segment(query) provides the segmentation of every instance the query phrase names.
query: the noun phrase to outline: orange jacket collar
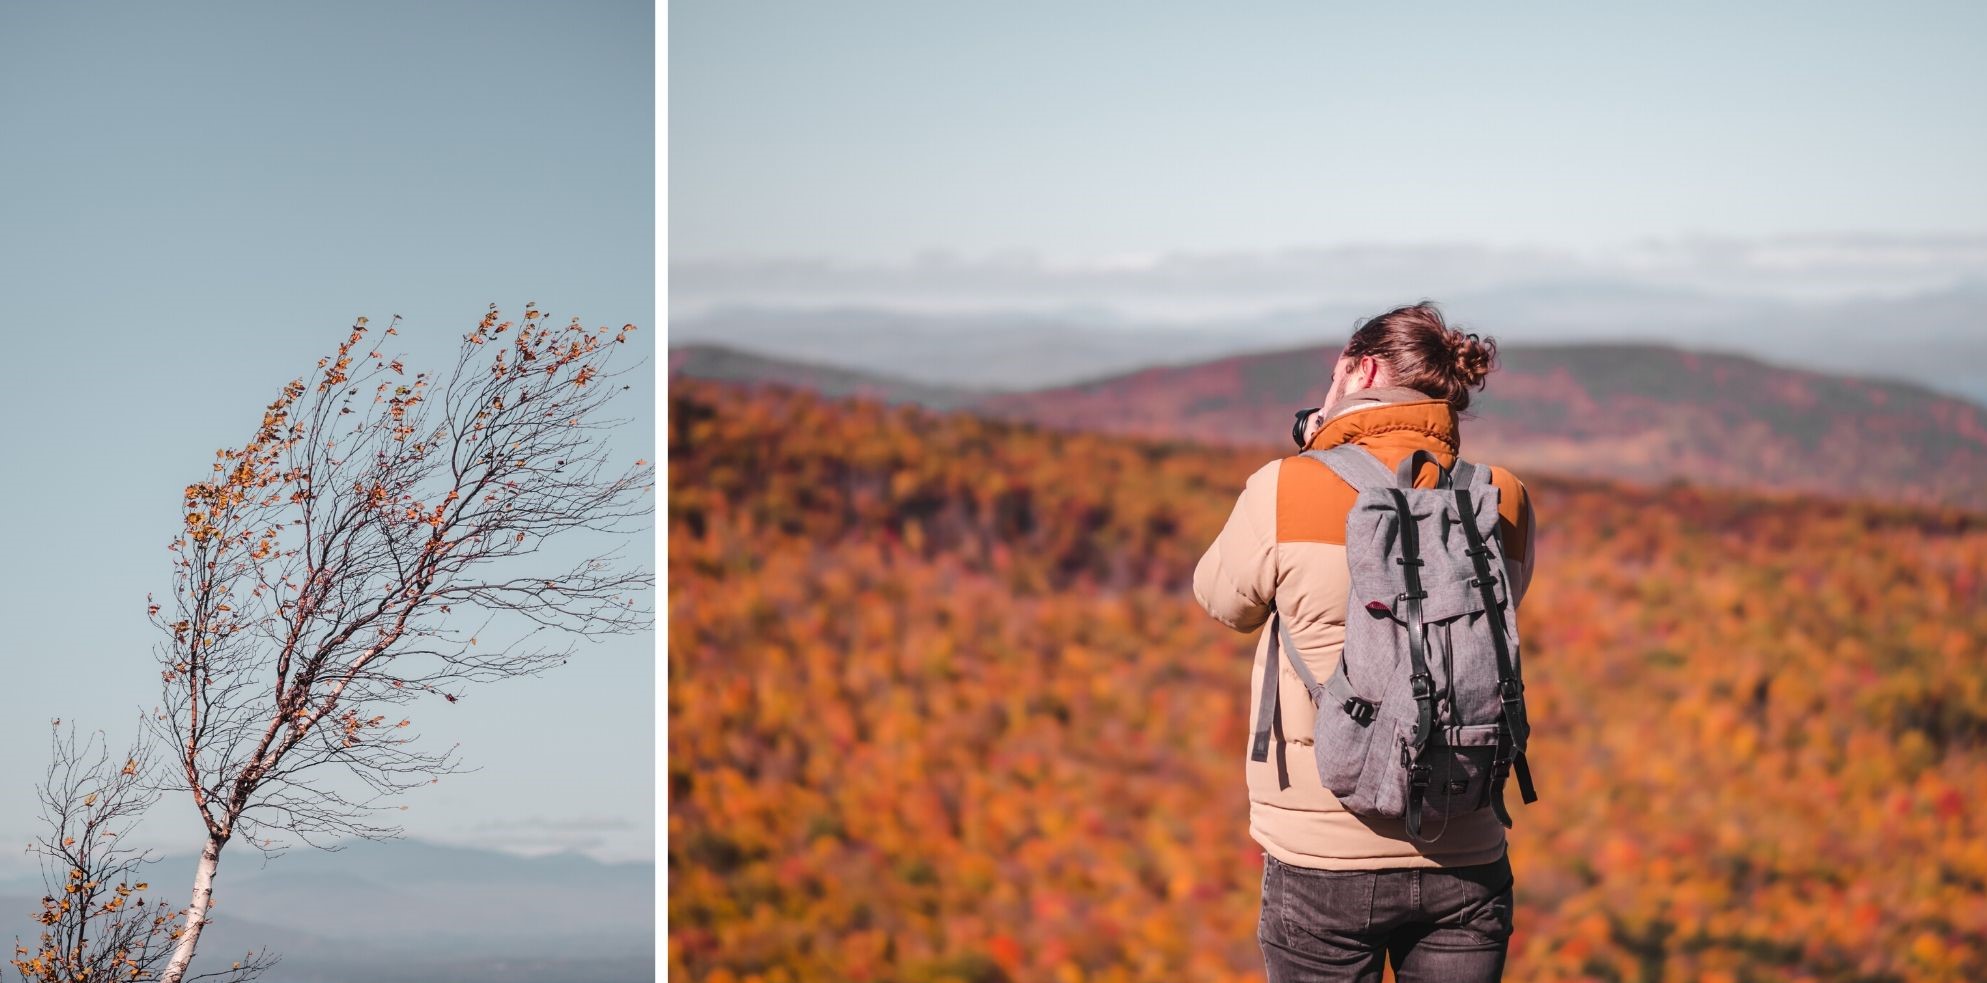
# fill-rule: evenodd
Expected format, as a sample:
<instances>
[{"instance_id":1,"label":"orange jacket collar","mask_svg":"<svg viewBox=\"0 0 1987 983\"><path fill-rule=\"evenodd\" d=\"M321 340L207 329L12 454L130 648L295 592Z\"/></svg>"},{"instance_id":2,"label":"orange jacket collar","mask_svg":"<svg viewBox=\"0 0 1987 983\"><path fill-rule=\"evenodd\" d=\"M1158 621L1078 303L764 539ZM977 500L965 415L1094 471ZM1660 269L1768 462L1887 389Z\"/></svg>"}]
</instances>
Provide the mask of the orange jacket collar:
<instances>
[{"instance_id":1,"label":"orange jacket collar","mask_svg":"<svg viewBox=\"0 0 1987 983\"><path fill-rule=\"evenodd\" d=\"M1426 396L1413 390L1398 390L1388 394L1374 393L1379 400L1346 408L1326 420L1304 450L1323 450L1345 442L1371 445L1377 443L1423 446L1445 459L1443 466L1447 466L1459 449L1458 417L1453 407L1445 400Z\"/></svg>"}]
</instances>

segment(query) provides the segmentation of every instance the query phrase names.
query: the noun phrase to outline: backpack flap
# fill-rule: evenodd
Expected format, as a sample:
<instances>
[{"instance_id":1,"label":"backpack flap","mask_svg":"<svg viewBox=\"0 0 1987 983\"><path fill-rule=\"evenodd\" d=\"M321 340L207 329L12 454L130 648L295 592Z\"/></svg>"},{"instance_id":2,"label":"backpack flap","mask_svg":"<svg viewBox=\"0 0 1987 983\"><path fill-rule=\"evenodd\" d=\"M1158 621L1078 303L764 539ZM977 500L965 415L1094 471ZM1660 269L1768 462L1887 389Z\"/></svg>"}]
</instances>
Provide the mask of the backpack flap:
<instances>
[{"instance_id":1,"label":"backpack flap","mask_svg":"<svg viewBox=\"0 0 1987 983\"><path fill-rule=\"evenodd\" d=\"M1473 578L1429 584L1425 589L1428 596L1422 601L1423 619L1430 624L1486 610L1484 593ZM1493 573L1493 598L1499 606L1508 605L1508 595L1501 575Z\"/></svg>"},{"instance_id":2,"label":"backpack flap","mask_svg":"<svg viewBox=\"0 0 1987 983\"><path fill-rule=\"evenodd\" d=\"M1425 586L1426 597L1422 599L1422 619L1424 623L1437 623L1484 610L1484 594L1473 578L1434 583ZM1390 595L1383 598L1368 598L1362 606L1372 615L1378 617L1389 617L1404 623L1404 612L1397 610L1396 596ZM1500 607L1508 604L1508 593L1501 575L1493 573L1493 596Z\"/></svg>"}]
</instances>

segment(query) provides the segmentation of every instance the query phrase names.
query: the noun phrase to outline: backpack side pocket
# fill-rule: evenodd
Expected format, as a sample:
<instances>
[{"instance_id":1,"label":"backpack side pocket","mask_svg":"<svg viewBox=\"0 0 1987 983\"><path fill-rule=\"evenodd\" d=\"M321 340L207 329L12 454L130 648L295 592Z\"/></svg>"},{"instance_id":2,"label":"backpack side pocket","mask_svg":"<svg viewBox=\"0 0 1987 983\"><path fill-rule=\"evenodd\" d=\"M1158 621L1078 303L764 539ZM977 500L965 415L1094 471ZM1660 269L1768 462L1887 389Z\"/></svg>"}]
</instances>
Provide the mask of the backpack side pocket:
<instances>
[{"instance_id":1,"label":"backpack side pocket","mask_svg":"<svg viewBox=\"0 0 1987 983\"><path fill-rule=\"evenodd\" d=\"M1353 795L1368 767L1373 735L1378 729L1376 712L1362 712L1358 717L1347 710L1343 702L1335 701L1328 689L1320 692L1313 736L1321 785L1342 799Z\"/></svg>"}]
</instances>

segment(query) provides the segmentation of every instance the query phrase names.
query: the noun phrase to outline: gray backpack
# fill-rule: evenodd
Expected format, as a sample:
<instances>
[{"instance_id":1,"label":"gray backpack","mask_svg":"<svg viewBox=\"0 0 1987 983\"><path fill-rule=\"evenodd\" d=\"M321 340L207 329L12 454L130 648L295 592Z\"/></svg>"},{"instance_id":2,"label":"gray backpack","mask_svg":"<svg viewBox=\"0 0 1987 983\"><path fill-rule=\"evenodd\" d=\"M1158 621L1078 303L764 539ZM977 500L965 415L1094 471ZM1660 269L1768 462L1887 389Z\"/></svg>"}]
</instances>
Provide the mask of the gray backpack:
<instances>
[{"instance_id":1,"label":"gray backpack","mask_svg":"<svg viewBox=\"0 0 1987 983\"><path fill-rule=\"evenodd\" d=\"M1509 572L1497 533L1499 496L1488 469L1458 458L1433 489L1410 487L1421 459L1435 460L1428 450L1417 450L1393 473L1363 447L1347 444L1307 453L1334 470L1359 493L1347 517L1346 548L1352 580L1340 666L1321 685L1307 669L1279 613L1273 625L1251 759L1267 761L1271 726L1276 722L1280 648L1285 648L1318 709L1313 737L1320 779L1349 812L1403 819L1409 838L1425 843L1422 826L1490 806L1505 827L1513 825L1503 800L1504 782L1514 766L1524 803L1537 800L1524 752L1528 737L1514 605L1509 596Z\"/></svg>"}]
</instances>

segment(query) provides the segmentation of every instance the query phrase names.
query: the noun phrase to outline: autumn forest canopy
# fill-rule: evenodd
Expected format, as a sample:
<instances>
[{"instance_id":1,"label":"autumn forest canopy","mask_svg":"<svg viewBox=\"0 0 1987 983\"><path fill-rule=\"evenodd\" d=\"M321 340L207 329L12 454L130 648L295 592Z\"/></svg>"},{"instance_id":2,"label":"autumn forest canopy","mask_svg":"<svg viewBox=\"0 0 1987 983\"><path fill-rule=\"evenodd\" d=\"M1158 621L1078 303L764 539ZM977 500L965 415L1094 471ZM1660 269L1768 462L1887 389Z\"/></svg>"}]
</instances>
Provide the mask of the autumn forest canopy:
<instances>
[{"instance_id":1,"label":"autumn forest canopy","mask_svg":"<svg viewBox=\"0 0 1987 983\"><path fill-rule=\"evenodd\" d=\"M1282 449L1221 448L1078 433L780 390L672 378L669 415L669 970L698 981L1260 981L1254 930L1261 872L1243 785L1251 640L1207 619L1187 591L1191 571L1249 472ZM1539 514L1538 571L1521 614L1540 801L1514 808L1511 852L1519 886L1510 978L1534 981L1899 981L1980 979L1987 962L1987 689L1977 659L1987 642L1987 515L1959 510L1526 475Z\"/></svg>"}]
</instances>

